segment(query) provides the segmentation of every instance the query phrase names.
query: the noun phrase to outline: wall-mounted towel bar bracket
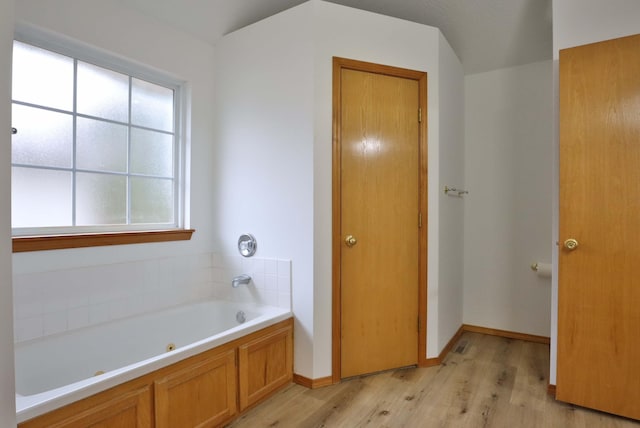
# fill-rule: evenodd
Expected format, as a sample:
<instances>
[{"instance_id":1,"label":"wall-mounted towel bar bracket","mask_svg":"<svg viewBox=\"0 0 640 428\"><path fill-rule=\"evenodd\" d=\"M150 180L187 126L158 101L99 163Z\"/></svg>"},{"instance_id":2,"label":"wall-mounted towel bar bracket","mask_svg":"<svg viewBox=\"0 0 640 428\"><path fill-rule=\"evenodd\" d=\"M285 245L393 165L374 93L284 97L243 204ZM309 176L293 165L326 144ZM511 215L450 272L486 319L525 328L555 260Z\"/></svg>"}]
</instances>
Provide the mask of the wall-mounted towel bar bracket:
<instances>
[{"instance_id":1,"label":"wall-mounted towel bar bracket","mask_svg":"<svg viewBox=\"0 0 640 428\"><path fill-rule=\"evenodd\" d=\"M464 195L469 193L469 191L463 189L459 189L454 187L445 186L444 189L444 193L447 195L452 196L456 196L460 197Z\"/></svg>"}]
</instances>

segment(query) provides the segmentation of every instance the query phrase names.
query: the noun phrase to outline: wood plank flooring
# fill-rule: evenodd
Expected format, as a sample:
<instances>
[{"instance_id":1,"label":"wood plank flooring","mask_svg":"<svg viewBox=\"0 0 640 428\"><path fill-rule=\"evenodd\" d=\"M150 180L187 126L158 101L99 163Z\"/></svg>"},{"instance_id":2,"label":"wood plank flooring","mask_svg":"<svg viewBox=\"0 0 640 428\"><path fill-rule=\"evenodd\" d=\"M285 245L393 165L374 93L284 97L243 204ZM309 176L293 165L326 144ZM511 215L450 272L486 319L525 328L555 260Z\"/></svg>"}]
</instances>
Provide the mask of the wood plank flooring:
<instances>
[{"instance_id":1,"label":"wood plank flooring","mask_svg":"<svg viewBox=\"0 0 640 428\"><path fill-rule=\"evenodd\" d=\"M613 428L640 427L638 422L557 402L547 394L549 350L547 345L466 332L440 366L429 368L407 368L346 380L339 384L314 390L293 384L228 425L229 428L252 427L304 428L337 427L447 427L570 428L574 427Z\"/></svg>"}]
</instances>

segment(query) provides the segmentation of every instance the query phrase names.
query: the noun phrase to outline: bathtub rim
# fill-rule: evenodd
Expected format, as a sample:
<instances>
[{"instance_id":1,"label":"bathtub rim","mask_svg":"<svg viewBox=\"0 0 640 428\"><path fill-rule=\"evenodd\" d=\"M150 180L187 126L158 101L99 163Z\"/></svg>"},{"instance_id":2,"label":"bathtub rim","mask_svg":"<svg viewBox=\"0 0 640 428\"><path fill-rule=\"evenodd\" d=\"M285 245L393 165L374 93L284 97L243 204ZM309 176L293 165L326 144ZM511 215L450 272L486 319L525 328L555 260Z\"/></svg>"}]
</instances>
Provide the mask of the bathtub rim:
<instances>
[{"instance_id":1,"label":"bathtub rim","mask_svg":"<svg viewBox=\"0 0 640 428\"><path fill-rule=\"evenodd\" d=\"M47 391L26 396L16 392L16 413L17 423L21 423L42 415L121 384L145 375L206 351L242 338L255 332L293 317L292 311L288 309L265 305L246 304L247 307L259 307L266 312L254 319L233 328L181 347L171 352L157 355L105 373L99 376L85 379ZM226 303L236 304L240 303L227 301Z\"/></svg>"}]
</instances>

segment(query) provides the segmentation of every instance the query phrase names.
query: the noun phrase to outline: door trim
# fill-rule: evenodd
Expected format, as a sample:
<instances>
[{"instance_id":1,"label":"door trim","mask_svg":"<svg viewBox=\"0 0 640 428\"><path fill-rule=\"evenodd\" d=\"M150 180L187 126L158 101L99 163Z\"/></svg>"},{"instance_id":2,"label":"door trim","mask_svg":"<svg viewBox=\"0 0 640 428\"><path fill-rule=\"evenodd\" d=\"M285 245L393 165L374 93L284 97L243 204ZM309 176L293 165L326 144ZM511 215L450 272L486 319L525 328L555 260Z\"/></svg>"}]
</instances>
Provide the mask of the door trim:
<instances>
[{"instance_id":1,"label":"door trim","mask_svg":"<svg viewBox=\"0 0 640 428\"><path fill-rule=\"evenodd\" d=\"M348 69L416 80L419 87L419 107L422 112L422 119L419 126L419 208L422 215L422 226L419 231L418 315L417 336L418 346L417 365L422 367L427 365L426 335L427 329L427 256L428 222L427 207L427 116L427 73L423 72L343 58L333 57L333 91L332 95L333 111L333 132L332 212L332 371L332 383L339 383L341 379L341 257L342 246L341 225L341 103L341 70Z\"/></svg>"}]
</instances>

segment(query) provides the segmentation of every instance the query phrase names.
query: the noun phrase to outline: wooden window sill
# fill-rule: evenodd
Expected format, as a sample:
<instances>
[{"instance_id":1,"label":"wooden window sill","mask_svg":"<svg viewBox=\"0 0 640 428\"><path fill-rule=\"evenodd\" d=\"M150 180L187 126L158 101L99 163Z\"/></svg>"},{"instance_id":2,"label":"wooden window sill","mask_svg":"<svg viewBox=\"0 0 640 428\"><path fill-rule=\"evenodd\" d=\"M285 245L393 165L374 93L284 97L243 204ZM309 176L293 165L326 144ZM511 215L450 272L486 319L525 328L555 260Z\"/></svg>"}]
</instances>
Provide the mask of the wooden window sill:
<instances>
[{"instance_id":1,"label":"wooden window sill","mask_svg":"<svg viewBox=\"0 0 640 428\"><path fill-rule=\"evenodd\" d=\"M146 243L175 241L190 240L195 229L171 229L173 230L145 231L102 233L68 234L62 235L28 236L12 237L13 253L23 252L78 248L101 246Z\"/></svg>"}]
</instances>

